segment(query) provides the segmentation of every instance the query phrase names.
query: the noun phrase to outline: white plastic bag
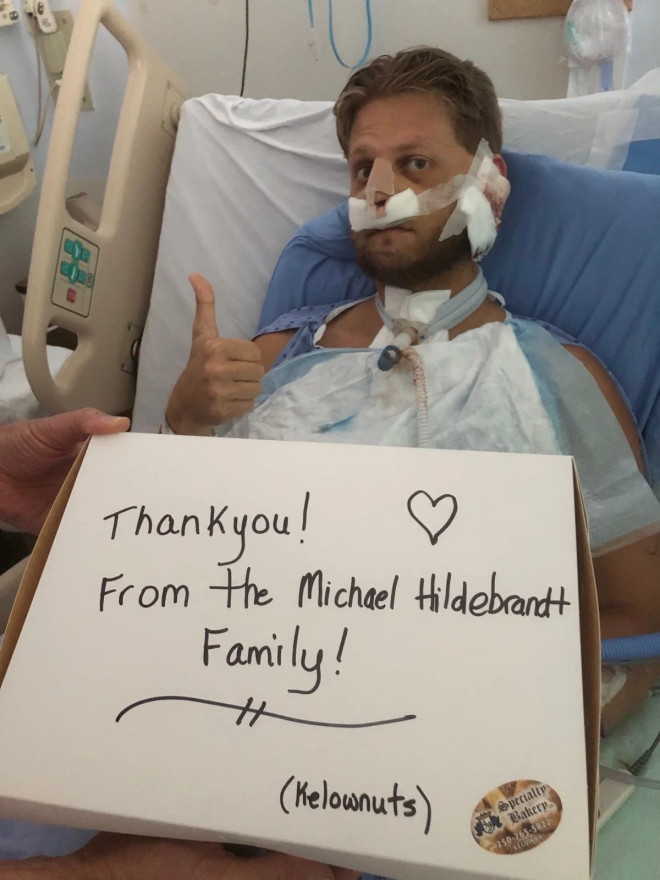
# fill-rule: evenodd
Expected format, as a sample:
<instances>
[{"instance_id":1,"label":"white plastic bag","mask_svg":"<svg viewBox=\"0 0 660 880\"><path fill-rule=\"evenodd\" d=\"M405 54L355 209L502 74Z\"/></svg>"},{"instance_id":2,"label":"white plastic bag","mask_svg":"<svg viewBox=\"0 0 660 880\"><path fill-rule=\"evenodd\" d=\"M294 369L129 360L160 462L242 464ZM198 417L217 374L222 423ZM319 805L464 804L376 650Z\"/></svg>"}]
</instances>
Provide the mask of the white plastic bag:
<instances>
[{"instance_id":1,"label":"white plastic bag","mask_svg":"<svg viewBox=\"0 0 660 880\"><path fill-rule=\"evenodd\" d=\"M565 39L570 70L568 98L613 89L613 62L619 52L628 48L630 39L630 27L629 14L622 0L573 0L566 17L565 28Z\"/></svg>"}]
</instances>

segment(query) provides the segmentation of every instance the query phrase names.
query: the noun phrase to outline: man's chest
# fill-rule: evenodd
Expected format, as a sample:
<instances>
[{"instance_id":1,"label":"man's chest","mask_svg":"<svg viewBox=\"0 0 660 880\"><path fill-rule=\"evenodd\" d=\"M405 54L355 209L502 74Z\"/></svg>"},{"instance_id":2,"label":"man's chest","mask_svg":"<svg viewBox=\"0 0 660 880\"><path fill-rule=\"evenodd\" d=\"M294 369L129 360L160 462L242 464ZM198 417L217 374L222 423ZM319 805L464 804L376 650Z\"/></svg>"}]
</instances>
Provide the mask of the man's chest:
<instances>
[{"instance_id":1,"label":"man's chest","mask_svg":"<svg viewBox=\"0 0 660 880\"><path fill-rule=\"evenodd\" d=\"M322 348L368 348L382 326L382 321L375 307L373 299L369 299L345 310L328 322L319 343Z\"/></svg>"}]
</instances>

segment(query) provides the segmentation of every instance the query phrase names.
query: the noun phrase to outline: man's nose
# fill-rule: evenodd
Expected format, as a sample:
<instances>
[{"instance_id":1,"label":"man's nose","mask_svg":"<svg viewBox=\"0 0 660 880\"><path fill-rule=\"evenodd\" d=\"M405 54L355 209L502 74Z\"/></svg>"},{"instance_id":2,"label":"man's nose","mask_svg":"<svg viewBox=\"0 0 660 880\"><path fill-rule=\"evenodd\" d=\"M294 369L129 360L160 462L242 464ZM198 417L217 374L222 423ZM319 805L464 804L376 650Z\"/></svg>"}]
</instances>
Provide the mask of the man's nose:
<instances>
[{"instance_id":1,"label":"man's nose","mask_svg":"<svg viewBox=\"0 0 660 880\"><path fill-rule=\"evenodd\" d=\"M386 158L379 157L374 160L369 178L366 187L366 199L369 206L377 210L384 211L388 200L395 192L395 178L394 171L390 162Z\"/></svg>"}]
</instances>

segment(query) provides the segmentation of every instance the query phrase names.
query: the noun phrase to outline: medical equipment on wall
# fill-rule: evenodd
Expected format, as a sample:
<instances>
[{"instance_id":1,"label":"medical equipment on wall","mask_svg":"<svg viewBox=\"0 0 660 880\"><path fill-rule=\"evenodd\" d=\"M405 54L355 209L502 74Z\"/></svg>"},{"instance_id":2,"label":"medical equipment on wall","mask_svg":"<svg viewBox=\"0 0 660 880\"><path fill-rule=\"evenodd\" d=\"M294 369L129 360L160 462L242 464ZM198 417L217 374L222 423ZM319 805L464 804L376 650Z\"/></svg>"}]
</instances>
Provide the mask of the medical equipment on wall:
<instances>
[{"instance_id":1,"label":"medical equipment on wall","mask_svg":"<svg viewBox=\"0 0 660 880\"><path fill-rule=\"evenodd\" d=\"M622 0L573 0L566 17L565 36L570 73L568 93L570 97L602 91L610 91L614 88L613 75L614 58L629 45L630 37L629 15Z\"/></svg>"},{"instance_id":2,"label":"medical equipment on wall","mask_svg":"<svg viewBox=\"0 0 660 880\"><path fill-rule=\"evenodd\" d=\"M367 60L371 50L373 39L373 23L371 5L371 0L364 0L365 13L367 29L366 43L362 54L357 62L353 65L346 63L339 52L335 38L334 15L334 0L327 0L328 6L328 19L329 41L336 60L342 67L351 70L361 67ZM310 31L309 45L315 59L318 60L318 50L317 46L314 5L314 0L307 0Z\"/></svg>"},{"instance_id":3,"label":"medical equipment on wall","mask_svg":"<svg viewBox=\"0 0 660 880\"><path fill-rule=\"evenodd\" d=\"M15 8L12 0L0 0L0 28L10 26L18 22L19 18L19 15Z\"/></svg>"},{"instance_id":4,"label":"medical equipment on wall","mask_svg":"<svg viewBox=\"0 0 660 880\"><path fill-rule=\"evenodd\" d=\"M32 165L30 151L18 108L7 76L0 73L0 214L7 212L22 202L36 186L36 176Z\"/></svg>"},{"instance_id":5,"label":"medical equipment on wall","mask_svg":"<svg viewBox=\"0 0 660 880\"><path fill-rule=\"evenodd\" d=\"M56 32L58 28L56 21L50 7L49 0L23 0L23 10L29 21L44 34L50 34Z\"/></svg>"},{"instance_id":6,"label":"medical equipment on wall","mask_svg":"<svg viewBox=\"0 0 660 880\"><path fill-rule=\"evenodd\" d=\"M249 0L245 0L245 36L243 56L241 78L240 92L239 93L241 97L244 96L246 80L249 47L250 41L250 9Z\"/></svg>"},{"instance_id":7,"label":"medical equipment on wall","mask_svg":"<svg viewBox=\"0 0 660 880\"><path fill-rule=\"evenodd\" d=\"M155 54L140 41L110 0L87 0L79 14L70 45L57 105L36 226L23 326L23 351L29 381L39 400L52 411L57 412L92 404L113 413L127 410L133 401L137 354L150 296L164 197L184 88ZM105 199L100 213L86 209L79 199L69 200L65 191L85 85L97 33L102 24L121 45L129 59L129 74L110 164ZM45 355L46 332L51 323L77 334L78 345L55 378L51 375ZM98 385L107 389L99 398Z\"/></svg>"}]
</instances>

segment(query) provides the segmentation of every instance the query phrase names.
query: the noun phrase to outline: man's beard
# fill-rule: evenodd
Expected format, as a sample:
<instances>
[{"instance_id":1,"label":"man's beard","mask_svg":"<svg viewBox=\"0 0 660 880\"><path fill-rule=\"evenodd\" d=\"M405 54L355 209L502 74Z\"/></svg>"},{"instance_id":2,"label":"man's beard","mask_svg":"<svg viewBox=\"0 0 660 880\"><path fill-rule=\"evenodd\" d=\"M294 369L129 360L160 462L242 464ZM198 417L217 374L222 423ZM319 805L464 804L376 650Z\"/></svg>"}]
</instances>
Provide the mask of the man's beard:
<instances>
[{"instance_id":1,"label":"man's beard","mask_svg":"<svg viewBox=\"0 0 660 880\"><path fill-rule=\"evenodd\" d=\"M416 241L417 246L409 252L385 257L381 254L371 255L367 243L367 233L352 234L357 264L366 275L382 285L397 287L403 289L419 288L427 282L447 273L457 265L472 258L472 250L467 231L440 242L437 238L439 232L433 233L431 237Z\"/></svg>"}]
</instances>

